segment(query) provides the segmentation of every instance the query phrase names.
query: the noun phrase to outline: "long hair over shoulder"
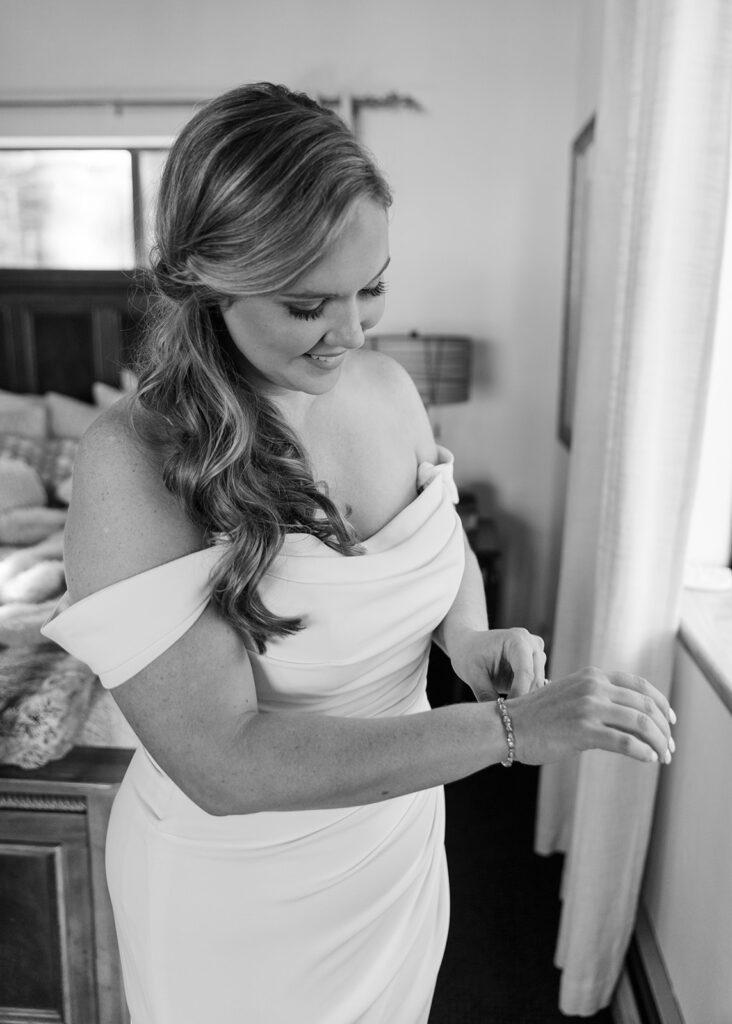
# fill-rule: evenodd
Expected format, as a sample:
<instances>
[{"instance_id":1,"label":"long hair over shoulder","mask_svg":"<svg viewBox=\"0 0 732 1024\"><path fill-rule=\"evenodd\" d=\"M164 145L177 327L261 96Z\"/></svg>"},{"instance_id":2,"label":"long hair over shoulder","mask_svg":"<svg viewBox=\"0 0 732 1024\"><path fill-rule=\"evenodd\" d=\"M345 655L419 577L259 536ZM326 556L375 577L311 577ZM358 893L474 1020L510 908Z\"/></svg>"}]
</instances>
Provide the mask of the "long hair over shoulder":
<instances>
[{"instance_id":1,"label":"long hair over shoulder","mask_svg":"<svg viewBox=\"0 0 732 1024\"><path fill-rule=\"evenodd\" d=\"M268 641L303 629L303 619L277 616L266 608L256 589L279 552L287 532L308 532L345 556L362 553L354 531L314 476L301 444L272 402L237 369L221 309L241 297L281 291L320 260L346 224L355 201L366 196L387 208L392 200L387 184L369 154L337 115L307 96L276 85L261 83L234 89L208 103L186 125L174 143L163 171L156 215L156 239L151 258L153 298L149 324L135 364L139 382L133 406L133 423L142 441L162 457L164 483L202 533L204 544L224 544L213 581L212 599L222 615L263 654Z\"/></svg>"}]
</instances>

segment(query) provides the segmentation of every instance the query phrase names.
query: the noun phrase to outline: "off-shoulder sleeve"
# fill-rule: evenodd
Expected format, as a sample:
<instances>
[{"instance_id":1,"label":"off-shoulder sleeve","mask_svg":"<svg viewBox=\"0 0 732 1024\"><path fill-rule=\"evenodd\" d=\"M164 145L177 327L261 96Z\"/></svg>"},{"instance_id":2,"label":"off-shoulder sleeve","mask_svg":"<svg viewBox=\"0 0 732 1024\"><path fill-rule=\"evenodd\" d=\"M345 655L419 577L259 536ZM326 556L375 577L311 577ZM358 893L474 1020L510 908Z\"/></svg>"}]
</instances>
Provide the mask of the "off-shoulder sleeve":
<instances>
[{"instance_id":1,"label":"off-shoulder sleeve","mask_svg":"<svg viewBox=\"0 0 732 1024\"><path fill-rule=\"evenodd\" d=\"M419 493L436 478L441 478L445 492L454 504L459 503L459 494L454 479L454 455L450 450L438 444L437 449L438 460L436 464L426 461L419 464L417 478L417 489Z\"/></svg>"},{"instance_id":2,"label":"off-shoulder sleeve","mask_svg":"<svg viewBox=\"0 0 732 1024\"><path fill-rule=\"evenodd\" d=\"M104 687L111 688L120 685L154 660L177 641L200 617L210 598L210 574L222 554L221 547L211 547L189 554L113 584L72 604L66 593L41 629L42 634L88 665L99 677Z\"/></svg>"}]
</instances>

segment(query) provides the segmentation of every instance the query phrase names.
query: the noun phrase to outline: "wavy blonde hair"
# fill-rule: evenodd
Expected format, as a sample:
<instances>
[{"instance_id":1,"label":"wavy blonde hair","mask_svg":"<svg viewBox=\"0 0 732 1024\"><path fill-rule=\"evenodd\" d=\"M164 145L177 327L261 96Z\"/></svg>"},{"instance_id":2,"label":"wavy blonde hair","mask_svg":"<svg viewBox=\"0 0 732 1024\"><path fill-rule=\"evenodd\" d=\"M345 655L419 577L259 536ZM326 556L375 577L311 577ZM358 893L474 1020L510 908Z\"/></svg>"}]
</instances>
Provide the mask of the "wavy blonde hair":
<instances>
[{"instance_id":1,"label":"wavy blonde hair","mask_svg":"<svg viewBox=\"0 0 732 1024\"><path fill-rule=\"evenodd\" d=\"M220 311L238 298L281 291L318 261L341 232L357 199L367 197L388 208L392 194L372 158L337 115L307 96L268 82L235 88L207 104L186 125L174 143L163 172L157 210L156 240L151 259L153 298L150 320L136 363L139 382L132 420L141 439L162 456L164 485L179 498L188 517L201 529L206 544L227 541L213 581L212 600L225 618L263 654L268 640L303 629L304 619L277 616L266 608L256 590L290 531L308 532L346 556L363 552L354 531L314 476L301 444L272 402L237 368L234 347Z\"/></svg>"}]
</instances>

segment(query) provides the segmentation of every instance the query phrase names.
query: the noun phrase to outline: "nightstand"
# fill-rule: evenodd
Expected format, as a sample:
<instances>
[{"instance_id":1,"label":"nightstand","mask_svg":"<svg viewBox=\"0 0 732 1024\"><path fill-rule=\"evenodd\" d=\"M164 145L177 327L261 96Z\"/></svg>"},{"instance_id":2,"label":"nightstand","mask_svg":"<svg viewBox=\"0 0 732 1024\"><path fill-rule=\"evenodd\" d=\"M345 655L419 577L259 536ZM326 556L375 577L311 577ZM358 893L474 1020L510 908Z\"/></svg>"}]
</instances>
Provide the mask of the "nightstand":
<instances>
[{"instance_id":1,"label":"nightstand","mask_svg":"<svg viewBox=\"0 0 732 1024\"><path fill-rule=\"evenodd\" d=\"M477 558L483 580L490 627L497 628L500 623L501 577L501 553L495 520L491 517L479 517L469 505L464 508L462 500L458 508L469 543ZM472 691L453 673L448 657L433 643L430 655L430 665L428 673L428 697L432 706L436 706L473 700Z\"/></svg>"},{"instance_id":2,"label":"nightstand","mask_svg":"<svg viewBox=\"0 0 732 1024\"><path fill-rule=\"evenodd\" d=\"M9 765L0 766L0 919L3 925L0 946L0 1020L72 1024L126 1024L129 1020L122 987L114 924L104 870L104 848L108 818L113 798L134 751L114 748L75 747L66 757L29 772Z\"/></svg>"},{"instance_id":3,"label":"nightstand","mask_svg":"<svg viewBox=\"0 0 732 1024\"><path fill-rule=\"evenodd\" d=\"M483 579L490 626L496 629L500 624L501 578L501 568L502 554L499 542L495 520L491 517L483 517L478 520L477 527L471 531L466 531L470 545L476 555Z\"/></svg>"},{"instance_id":4,"label":"nightstand","mask_svg":"<svg viewBox=\"0 0 732 1024\"><path fill-rule=\"evenodd\" d=\"M461 493L460 500L456 508L471 547L476 555L482 573L490 626L497 627L500 613L501 579L501 551L495 517L491 516L480 516L477 496L469 491Z\"/></svg>"}]
</instances>

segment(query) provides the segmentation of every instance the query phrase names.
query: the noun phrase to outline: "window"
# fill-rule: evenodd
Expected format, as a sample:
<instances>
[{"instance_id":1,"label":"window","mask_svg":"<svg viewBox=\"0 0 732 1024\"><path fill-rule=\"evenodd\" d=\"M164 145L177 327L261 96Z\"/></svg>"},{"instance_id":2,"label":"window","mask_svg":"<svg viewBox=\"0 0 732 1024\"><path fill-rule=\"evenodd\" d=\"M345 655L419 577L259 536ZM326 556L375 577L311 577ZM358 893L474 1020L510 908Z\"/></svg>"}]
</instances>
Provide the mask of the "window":
<instances>
[{"instance_id":1,"label":"window","mask_svg":"<svg viewBox=\"0 0 732 1024\"><path fill-rule=\"evenodd\" d=\"M732 204L728 212L720 278L714 348L710 373L710 383L695 503L691 524L688 553L689 561L699 567L732 566L732 404L728 398L732 383ZM732 577L727 573L702 573L704 580L719 580L718 586L732 585ZM732 174L730 184L732 197Z\"/></svg>"},{"instance_id":2,"label":"window","mask_svg":"<svg viewBox=\"0 0 732 1024\"><path fill-rule=\"evenodd\" d=\"M146 263L160 173L167 153L165 149L119 148L115 149L69 148L0 149L0 267L32 269L130 269Z\"/></svg>"}]
</instances>

